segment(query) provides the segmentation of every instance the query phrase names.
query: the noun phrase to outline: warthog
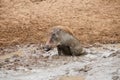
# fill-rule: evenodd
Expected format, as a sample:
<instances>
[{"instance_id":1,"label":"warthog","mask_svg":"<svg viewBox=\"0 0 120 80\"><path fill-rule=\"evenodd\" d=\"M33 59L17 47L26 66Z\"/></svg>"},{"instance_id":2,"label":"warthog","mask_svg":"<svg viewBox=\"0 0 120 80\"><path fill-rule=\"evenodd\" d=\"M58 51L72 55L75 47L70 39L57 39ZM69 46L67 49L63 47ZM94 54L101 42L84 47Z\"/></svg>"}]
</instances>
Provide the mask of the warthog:
<instances>
[{"instance_id":1,"label":"warthog","mask_svg":"<svg viewBox=\"0 0 120 80\"><path fill-rule=\"evenodd\" d=\"M78 56L82 54L84 54L84 52L79 40L75 37L70 29L70 28L63 26L56 26L53 28L52 29L50 33L50 35L47 41L45 46L45 50L48 51L56 47L57 47L58 53L60 55L69 55Z\"/></svg>"}]
</instances>

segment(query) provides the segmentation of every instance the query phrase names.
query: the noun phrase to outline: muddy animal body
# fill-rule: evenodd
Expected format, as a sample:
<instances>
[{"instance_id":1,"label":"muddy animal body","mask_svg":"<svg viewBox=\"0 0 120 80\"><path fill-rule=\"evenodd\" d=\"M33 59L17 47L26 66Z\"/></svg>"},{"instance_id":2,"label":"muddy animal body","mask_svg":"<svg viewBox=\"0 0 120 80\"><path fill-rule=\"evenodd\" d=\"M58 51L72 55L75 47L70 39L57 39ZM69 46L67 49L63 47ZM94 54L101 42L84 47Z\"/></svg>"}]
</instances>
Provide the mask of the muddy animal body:
<instances>
[{"instance_id":1,"label":"muddy animal body","mask_svg":"<svg viewBox=\"0 0 120 80\"><path fill-rule=\"evenodd\" d=\"M55 26L52 30L50 34L50 36L47 42L46 41L46 46L45 47L46 51L48 51L55 47L57 47L58 53L60 55L69 55L78 56L84 53L83 50L82 46L81 45L79 40L74 36L72 31L67 27L63 26Z\"/></svg>"}]
</instances>

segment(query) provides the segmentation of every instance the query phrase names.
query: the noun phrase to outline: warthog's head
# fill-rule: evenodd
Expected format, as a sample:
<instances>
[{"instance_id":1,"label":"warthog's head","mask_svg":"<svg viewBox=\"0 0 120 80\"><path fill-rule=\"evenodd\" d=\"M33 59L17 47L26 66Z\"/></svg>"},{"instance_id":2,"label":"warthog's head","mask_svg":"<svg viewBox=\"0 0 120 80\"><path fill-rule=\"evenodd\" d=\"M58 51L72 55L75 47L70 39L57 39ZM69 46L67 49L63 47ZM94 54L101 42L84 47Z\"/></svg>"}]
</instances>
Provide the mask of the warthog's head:
<instances>
[{"instance_id":1,"label":"warthog's head","mask_svg":"<svg viewBox=\"0 0 120 80\"><path fill-rule=\"evenodd\" d=\"M56 26L56 27L52 29L49 35L49 37L44 48L45 48L45 51L48 51L58 46L58 45L65 44L66 44L70 36L70 31L68 30L69 29L61 26ZM68 38L68 36L69 36L69 37Z\"/></svg>"}]
</instances>

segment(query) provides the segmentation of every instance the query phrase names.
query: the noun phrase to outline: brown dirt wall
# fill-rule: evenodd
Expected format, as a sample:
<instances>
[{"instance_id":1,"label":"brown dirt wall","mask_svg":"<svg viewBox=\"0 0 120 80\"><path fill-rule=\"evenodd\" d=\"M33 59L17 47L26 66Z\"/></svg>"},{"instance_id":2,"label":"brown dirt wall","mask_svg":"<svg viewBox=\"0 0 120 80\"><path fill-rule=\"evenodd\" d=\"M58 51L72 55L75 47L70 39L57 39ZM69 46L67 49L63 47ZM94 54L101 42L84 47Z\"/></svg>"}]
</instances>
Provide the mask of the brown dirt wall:
<instances>
[{"instance_id":1,"label":"brown dirt wall","mask_svg":"<svg viewBox=\"0 0 120 80\"><path fill-rule=\"evenodd\" d=\"M106 43L113 43L120 42L120 0L0 0L0 46L10 45L30 43L39 43L44 42L46 41L48 32L50 28L57 25L61 25L68 26L72 29L74 33L82 43L93 43L97 42Z\"/></svg>"}]
</instances>

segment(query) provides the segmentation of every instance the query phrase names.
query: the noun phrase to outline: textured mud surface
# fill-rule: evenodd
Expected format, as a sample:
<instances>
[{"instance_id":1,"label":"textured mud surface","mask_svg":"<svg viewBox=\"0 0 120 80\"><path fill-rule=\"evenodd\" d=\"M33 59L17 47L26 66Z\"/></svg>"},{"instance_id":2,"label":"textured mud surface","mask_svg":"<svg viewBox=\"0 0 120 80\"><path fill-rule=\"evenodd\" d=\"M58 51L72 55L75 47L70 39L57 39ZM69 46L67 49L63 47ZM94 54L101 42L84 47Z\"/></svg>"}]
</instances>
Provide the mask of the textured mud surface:
<instances>
[{"instance_id":1,"label":"textured mud surface","mask_svg":"<svg viewBox=\"0 0 120 80\"><path fill-rule=\"evenodd\" d=\"M85 49L88 53L88 54L76 57L74 56L58 56L57 54L57 50L55 49L48 52L44 52L41 48L42 45L32 44L28 44L30 45L19 45L6 48L0 48L0 80L85 80L120 80L120 44L104 44L106 45L100 44L95 44L85 48Z\"/></svg>"}]
</instances>

